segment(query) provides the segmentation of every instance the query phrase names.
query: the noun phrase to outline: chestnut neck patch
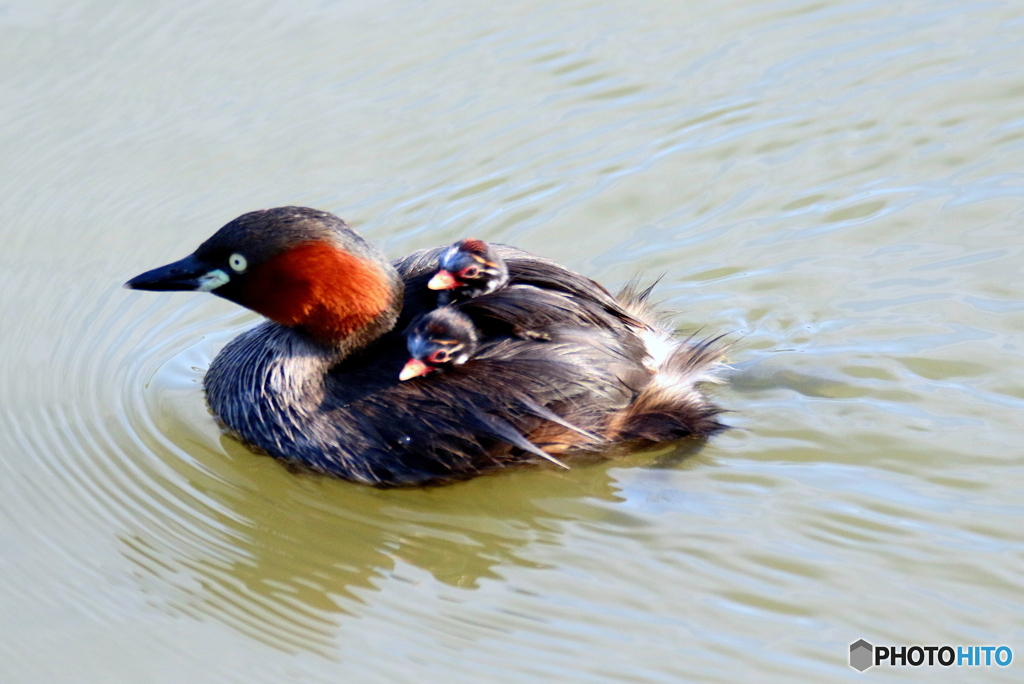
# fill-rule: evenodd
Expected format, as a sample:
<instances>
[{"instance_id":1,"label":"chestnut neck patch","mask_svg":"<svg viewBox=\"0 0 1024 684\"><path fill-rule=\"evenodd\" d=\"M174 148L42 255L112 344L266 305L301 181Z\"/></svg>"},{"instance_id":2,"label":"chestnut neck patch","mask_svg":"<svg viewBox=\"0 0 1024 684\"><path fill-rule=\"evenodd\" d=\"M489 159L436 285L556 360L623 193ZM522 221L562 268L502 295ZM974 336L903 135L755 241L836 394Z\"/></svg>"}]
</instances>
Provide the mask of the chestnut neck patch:
<instances>
[{"instance_id":1,"label":"chestnut neck patch","mask_svg":"<svg viewBox=\"0 0 1024 684\"><path fill-rule=\"evenodd\" d=\"M301 244L250 269L239 303L282 325L293 327L300 326L316 339L329 343L341 342L370 324L390 307L395 296L390 281L376 262L356 256L326 241L314 241Z\"/></svg>"}]
</instances>

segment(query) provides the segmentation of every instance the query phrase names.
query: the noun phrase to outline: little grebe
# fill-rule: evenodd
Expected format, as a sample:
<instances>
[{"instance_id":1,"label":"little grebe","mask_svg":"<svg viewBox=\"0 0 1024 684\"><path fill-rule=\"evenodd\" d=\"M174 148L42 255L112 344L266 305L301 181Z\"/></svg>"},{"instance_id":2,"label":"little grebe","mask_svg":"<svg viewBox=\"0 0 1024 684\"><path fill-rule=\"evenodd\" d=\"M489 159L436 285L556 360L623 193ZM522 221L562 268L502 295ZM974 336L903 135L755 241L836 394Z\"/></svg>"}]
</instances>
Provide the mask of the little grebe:
<instances>
[{"instance_id":1,"label":"little grebe","mask_svg":"<svg viewBox=\"0 0 1024 684\"><path fill-rule=\"evenodd\" d=\"M204 381L208 404L222 426L240 440L277 458L349 480L380 486L414 485L460 479L539 456L562 465L552 454L603 450L614 444L661 442L720 431L719 410L700 393L699 383L713 382L723 352L711 341L679 340L652 319L646 291L615 298L595 282L544 259L504 245L484 245L485 259L505 270L489 293L459 303L459 312L470 317L483 336L469 362L405 382L398 379L409 356L404 332L415 318L437 307L437 294L430 289L451 247L422 250L390 263L335 215L307 208L285 207L248 213L226 224L187 258L136 276L125 287L158 291L208 291L260 313L270 319L233 339L214 359Z\"/></svg>"}]
</instances>

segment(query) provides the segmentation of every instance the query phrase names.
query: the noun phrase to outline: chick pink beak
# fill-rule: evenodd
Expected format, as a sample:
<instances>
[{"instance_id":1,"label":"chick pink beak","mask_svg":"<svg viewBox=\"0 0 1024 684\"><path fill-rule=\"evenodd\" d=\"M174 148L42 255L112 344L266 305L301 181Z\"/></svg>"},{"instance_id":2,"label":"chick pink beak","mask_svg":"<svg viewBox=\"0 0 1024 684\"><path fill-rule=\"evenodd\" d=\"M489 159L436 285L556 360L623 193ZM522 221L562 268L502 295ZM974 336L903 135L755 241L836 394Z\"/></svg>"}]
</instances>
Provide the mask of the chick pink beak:
<instances>
[{"instance_id":1,"label":"chick pink beak","mask_svg":"<svg viewBox=\"0 0 1024 684\"><path fill-rule=\"evenodd\" d=\"M427 287L432 290L443 290L454 289L460 284L451 273L442 269L437 272L428 283Z\"/></svg>"},{"instance_id":2,"label":"chick pink beak","mask_svg":"<svg viewBox=\"0 0 1024 684\"><path fill-rule=\"evenodd\" d=\"M421 361L417 359L410 359L403 368L399 376L399 381L405 381L418 376L426 375L434 369Z\"/></svg>"}]
</instances>

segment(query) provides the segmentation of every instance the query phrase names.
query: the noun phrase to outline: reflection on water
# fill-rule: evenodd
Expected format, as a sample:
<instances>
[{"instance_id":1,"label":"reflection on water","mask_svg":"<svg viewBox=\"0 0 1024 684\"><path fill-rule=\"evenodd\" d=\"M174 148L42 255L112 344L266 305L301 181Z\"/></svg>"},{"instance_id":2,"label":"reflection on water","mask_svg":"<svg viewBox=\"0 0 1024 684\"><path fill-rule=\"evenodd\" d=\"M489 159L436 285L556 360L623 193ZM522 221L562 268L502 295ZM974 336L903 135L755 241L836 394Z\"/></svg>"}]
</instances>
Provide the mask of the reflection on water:
<instances>
[{"instance_id":1,"label":"reflection on water","mask_svg":"<svg viewBox=\"0 0 1024 684\"><path fill-rule=\"evenodd\" d=\"M442 583L473 590L482 578L499 578L498 567L511 565L532 566L515 552L528 543L558 544L558 517L532 504L534 498L593 496L615 498L599 468L594 468L591 485L546 474L514 475L495 492L495 482L457 486L440 497L433 492L382 492L310 477L293 477L275 465L266 463L238 474L224 468L217 476L243 475L230 482L245 482L253 488L242 491L222 483L220 487L199 489L227 512L212 530L178 530L180 537L161 538L152 533L122 538L125 553L138 567L140 585L149 589L159 607L195 615L206 614L224 621L243 632L284 650L311 649L329 656L336 652L337 615L357 611L352 604L368 601L377 581L393 572L396 559L424 569ZM509 486L531 486L531 496L521 501L507 495Z\"/></svg>"}]
</instances>

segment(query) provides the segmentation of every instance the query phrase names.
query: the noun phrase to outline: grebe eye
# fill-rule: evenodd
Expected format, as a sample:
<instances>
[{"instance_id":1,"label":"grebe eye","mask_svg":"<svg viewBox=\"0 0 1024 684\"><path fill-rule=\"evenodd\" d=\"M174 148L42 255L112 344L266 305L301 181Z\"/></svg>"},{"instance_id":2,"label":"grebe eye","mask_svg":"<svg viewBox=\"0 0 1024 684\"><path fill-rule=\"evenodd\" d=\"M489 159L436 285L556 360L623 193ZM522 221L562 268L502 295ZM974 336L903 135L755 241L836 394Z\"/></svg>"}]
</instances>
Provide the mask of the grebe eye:
<instances>
[{"instance_id":1,"label":"grebe eye","mask_svg":"<svg viewBox=\"0 0 1024 684\"><path fill-rule=\"evenodd\" d=\"M461 277L466 278L476 278L479 274L479 268L475 266L470 266L463 270L460 274Z\"/></svg>"},{"instance_id":2,"label":"grebe eye","mask_svg":"<svg viewBox=\"0 0 1024 684\"><path fill-rule=\"evenodd\" d=\"M430 363L435 364L446 363L449 359L449 355L448 351L444 350L437 350L430 355L429 360Z\"/></svg>"},{"instance_id":3,"label":"grebe eye","mask_svg":"<svg viewBox=\"0 0 1024 684\"><path fill-rule=\"evenodd\" d=\"M231 269L237 273L241 273L245 271L247 267L247 260L241 253L233 253L228 260Z\"/></svg>"}]
</instances>

